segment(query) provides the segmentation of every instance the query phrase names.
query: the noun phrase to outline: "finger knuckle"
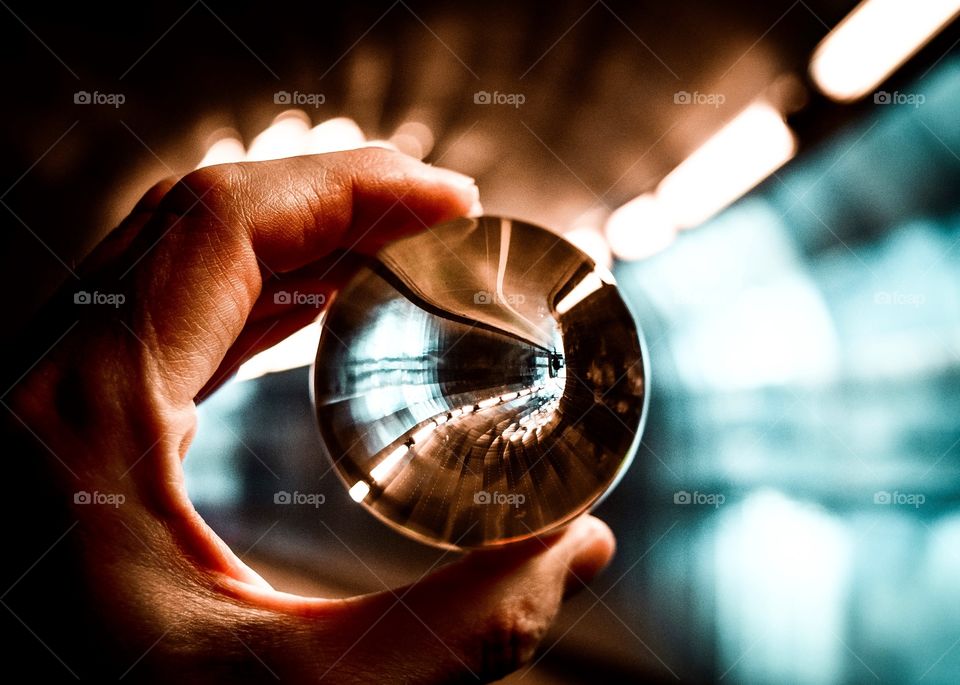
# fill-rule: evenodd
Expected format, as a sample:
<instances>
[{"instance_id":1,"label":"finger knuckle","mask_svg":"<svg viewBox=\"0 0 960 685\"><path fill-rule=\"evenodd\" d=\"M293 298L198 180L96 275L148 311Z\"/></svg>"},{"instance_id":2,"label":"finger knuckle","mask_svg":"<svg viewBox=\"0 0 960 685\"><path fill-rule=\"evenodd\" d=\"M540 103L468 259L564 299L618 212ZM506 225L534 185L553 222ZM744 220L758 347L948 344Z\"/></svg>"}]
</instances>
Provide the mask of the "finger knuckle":
<instances>
[{"instance_id":1,"label":"finger knuckle","mask_svg":"<svg viewBox=\"0 0 960 685\"><path fill-rule=\"evenodd\" d=\"M164 208L178 215L183 215L209 212L219 214L229 208L242 182L243 174L241 167L235 164L225 164L198 169L187 174L171 188L164 199Z\"/></svg>"},{"instance_id":2,"label":"finger knuckle","mask_svg":"<svg viewBox=\"0 0 960 685\"><path fill-rule=\"evenodd\" d=\"M349 158L350 166L360 169L381 169L385 166L399 163L404 161L404 155L394 150L373 146L359 148L346 153Z\"/></svg>"},{"instance_id":3,"label":"finger knuckle","mask_svg":"<svg viewBox=\"0 0 960 685\"><path fill-rule=\"evenodd\" d=\"M489 619L479 637L479 645L478 654L480 675L484 681L499 679L520 668L530 660L547 630L549 623L532 603L521 602L501 609Z\"/></svg>"}]
</instances>

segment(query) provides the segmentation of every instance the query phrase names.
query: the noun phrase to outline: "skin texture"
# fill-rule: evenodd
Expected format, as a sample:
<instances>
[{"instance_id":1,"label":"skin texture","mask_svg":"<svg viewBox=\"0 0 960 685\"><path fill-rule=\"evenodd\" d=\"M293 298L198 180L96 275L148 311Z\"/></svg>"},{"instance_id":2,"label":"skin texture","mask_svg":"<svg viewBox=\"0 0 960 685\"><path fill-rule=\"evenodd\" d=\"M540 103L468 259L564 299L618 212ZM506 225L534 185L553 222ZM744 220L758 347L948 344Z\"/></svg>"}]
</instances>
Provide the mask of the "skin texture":
<instances>
[{"instance_id":1,"label":"skin texture","mask_svg":"<svg viewBox=\"0 0 960 685\"><path fill-rule=\"evenodd\" d=\"M181 461L196 430L196 404L246 359L315 318L316 308L274 304L273 293L284 288L333 294L360 254L372 254L387 241L470 211L478 196L472 180L386 150L368 149L275 161L214 166L156 185L78 269L83 284L72 283L45 310L13 358L22 362L3 397L9 480L3 519L6 559L3 567L5 659L40 677L176 682L487 682L504 676L529 660L567 594L594 576L614 553L614 536L599 520L585 515L554 536L464 557L406 588L342 600L293 596L273 590L234 555L197 515L184 490ZM76 290L124 294L121 307L74 305ZM74 503L78 490L124 495L120 507Z\"/></svg>"}]
</instances>

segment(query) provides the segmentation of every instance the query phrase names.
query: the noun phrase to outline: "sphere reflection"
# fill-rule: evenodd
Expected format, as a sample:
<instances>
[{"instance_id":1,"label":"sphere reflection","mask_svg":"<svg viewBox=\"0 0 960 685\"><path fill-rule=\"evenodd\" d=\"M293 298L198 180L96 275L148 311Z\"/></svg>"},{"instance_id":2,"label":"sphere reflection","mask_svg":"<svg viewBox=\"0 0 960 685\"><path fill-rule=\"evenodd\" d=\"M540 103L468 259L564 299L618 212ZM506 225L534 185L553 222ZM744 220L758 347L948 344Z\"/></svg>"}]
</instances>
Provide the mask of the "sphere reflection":
<instances>
[{"instance_id":1,"label":"sphere reflection","mask_svg":"<svg viewBox=\"0 0 960 685\"><path fill-rule=\"evenodd\" d=\"M352 497L399 530L422 541L446 547L468 548L495 545L544 533L565 524L597 503L626 469L636 450L646 410L646 361L639 332L610 275L572 245L545 229L510 219L483 217L453 221L388 245L341 290L327 312L314 369L314 395L322 439Z\"/></svg>"}]
</instances>

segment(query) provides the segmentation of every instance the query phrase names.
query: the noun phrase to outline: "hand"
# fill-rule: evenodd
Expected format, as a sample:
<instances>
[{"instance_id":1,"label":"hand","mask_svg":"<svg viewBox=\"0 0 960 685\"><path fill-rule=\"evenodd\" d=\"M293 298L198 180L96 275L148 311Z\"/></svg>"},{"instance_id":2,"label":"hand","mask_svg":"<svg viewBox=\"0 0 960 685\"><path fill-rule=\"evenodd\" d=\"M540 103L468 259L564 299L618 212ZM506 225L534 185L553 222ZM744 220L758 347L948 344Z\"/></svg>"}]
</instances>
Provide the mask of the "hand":
<instances>
[{"instance_id":1,"label":"hand","mask_svg":"<svg viewBox=\"0 0 960 685\"><path fill-rule=\"evenodd\" d=\"M196 428L196 402L226 378L242 361L309 322L318 312L311 306L275 304L273 293L293 286L331 294L349 273L354 253L372 254L388 240L469 211L479 196L471 179L385 150L370 149L266 162L212 166L155 187L81 266L82 290L116 295L119 306L77 306L71 289L54 302L34 330L33 359L51 347L6 394L10 497L4 498L7 558L4 566L10 657L60 677L203 682L481 682L499 678L527 661L555 615L564 594L589 579L609 560L615 543L608 527L585 515L557 535L493 551L469 554L408 588L342 600L300 597L273 590L217 537L196 513L185 493L181 463ZM76 503L75 492L115 494L114 506Z\"/></svg>"}]
</instances>

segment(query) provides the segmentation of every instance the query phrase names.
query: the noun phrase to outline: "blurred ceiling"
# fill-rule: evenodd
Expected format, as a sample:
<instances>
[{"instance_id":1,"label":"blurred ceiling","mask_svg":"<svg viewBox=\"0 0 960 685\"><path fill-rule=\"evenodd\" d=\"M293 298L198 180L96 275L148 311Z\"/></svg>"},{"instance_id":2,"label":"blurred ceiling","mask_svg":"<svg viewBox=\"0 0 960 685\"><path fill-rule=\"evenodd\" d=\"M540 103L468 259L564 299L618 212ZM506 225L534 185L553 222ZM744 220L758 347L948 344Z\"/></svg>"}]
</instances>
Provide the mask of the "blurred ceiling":
<instances>
[{"instance_id":1,"label":"blurred ceiling","mask_svg":"<svg viewBox=\"0 0 960 685\"><path fill-rule=\"evenodd\" d=\"M314 123L340 115L355 118L369 138L386 137L405 121L425 122L436 139L427 160L477 176L486 209L567 231L649 189L721 125L762 92L789 110L802 103L805 66L816 43L856 4L850 0L687 2L486 3L471 7L405 0L329 5L317 3L228 3L199 1L179 3L150 2L108 7L69 5L55 12L28 2L5 3L0 45L6 94L1 131L5 153L0 164L6 261L2 284L12 289L27 274L45 286L13 298L7 316L14 331L102 235L118 222L144 190L158 179L194 168L212 131L225 126L236 128L247 142L287 106L274 102L279 91L324 101L305 108ZM845 117L835 109L809 108L802 114L801 145L821 135ZM75 104L76 92L123 95L120 106ZM682 92L714 95L710 104L677 102ZM510 102L484 104L484 94Z\"/></svg>"}]
</instances>

